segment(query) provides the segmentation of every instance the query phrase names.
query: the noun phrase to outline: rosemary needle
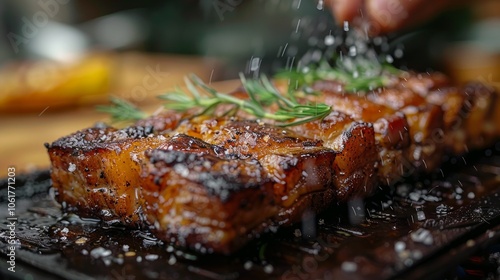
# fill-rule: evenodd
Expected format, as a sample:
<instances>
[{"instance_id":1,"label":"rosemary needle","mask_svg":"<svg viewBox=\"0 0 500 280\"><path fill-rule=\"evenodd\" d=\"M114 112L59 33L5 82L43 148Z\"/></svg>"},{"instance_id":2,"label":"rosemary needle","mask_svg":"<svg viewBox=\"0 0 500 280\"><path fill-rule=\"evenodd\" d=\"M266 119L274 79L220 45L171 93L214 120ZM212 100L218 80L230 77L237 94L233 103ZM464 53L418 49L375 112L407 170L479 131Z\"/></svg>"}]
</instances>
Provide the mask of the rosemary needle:
<instances>
[{"instance_id":1,"label":"rosemary needle","mask_svg":"<svg viewBox=\"0 0 500 280\"><path fill-rule=\"evenodd\" d=\"M110 97L111 105L100 105L95 108L99 111L107 113L111 115L112 121L116 122L133 121L142 119L148 116L147 114L136 107L127 101L116 97Z\"/></svg>"}]
</instances>

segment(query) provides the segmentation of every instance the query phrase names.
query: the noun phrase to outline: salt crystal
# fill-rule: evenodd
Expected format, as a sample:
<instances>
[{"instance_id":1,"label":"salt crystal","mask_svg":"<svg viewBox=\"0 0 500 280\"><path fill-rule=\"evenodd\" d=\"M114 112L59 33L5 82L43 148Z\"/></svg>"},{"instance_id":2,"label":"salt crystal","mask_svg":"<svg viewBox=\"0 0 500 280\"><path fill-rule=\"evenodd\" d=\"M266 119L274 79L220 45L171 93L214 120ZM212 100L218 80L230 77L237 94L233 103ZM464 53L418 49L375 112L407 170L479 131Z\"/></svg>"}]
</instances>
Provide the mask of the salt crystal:
<instances>
[{"instance_id":1,"label":"salt crystal","mask_svg":"<svg viewBox=\"0 0 500 280\"><path fill-rule=\"evenodd\" d=\"M149 254L145 256L145 259L149 261L153 261L158 259L159 257L158 255L154 254Z\"/></svg>"},{"instance_id":2,"label":"salt crystal","mask_svg":"<svg viewBox=\"0 0 500 280\"><path fill-rule=\"evenodd\" d=\"M274 269L274 267L270 264L266 265L264 268L264 272L268 274L272 273Z\"/></svg>"},{"instance_id":3,"label":"salt crystal","mask_svg":"<svg viewBox=\"0 0 500 280\"><path fill-rule=\"evenodd\" d=\"M72 163L70 163L68 169L69 172L74 172L76 169L76 165Z\"/></svg>"},{"instance_id":4,"label":"salt crystal","mask_svg":"<svg viewBox=\"0 0 500 280\"><path fill-rule=\"evenodd\" d=\"M343 28L343 30L347 32L348 30L349 32L349 22L348 21L344 21Z\"/></svg>"},{"instance_id":5,"label":"salt crystal","mask_svg":"<svg viewBox=\"0 0 500 280\"><path fill-rule=\"evenodd\" d=\"M345 261L347 262L343 262L341 266L341 269L346 272L353 272L357 271L357 264L353 262L351 262Z\"/></svg>"},{"instance_id":6,"label":"salt crystal","mask_svg":"<svg viewBox=\"0 0 500 280\"><path fill-rule=\"evenodd\" d=\"M335 37L331 35L327 35L324 40L324 42L326 46L330 46L334 44L335 42Z\"/></svg>"},{"instance_id":7,"label":"salt crystal","mask_svg":"<svg viewBox=\"0 0 500 280\"><path fill-rule=\"evenodd\" d=\"M248 261L244 263L244 267L246 270L250 270L252 268L253 264L251 261Z\"/></svg>"},{"instance_id":8,"label":"salt crystal","mask_svg":"<svg viewBox=\"0 0 500 280\"><path fill-rule=\"evenodd\" d=\"M414 201L418 201L420 198L420 193L416 192L413 192L409 194L409 198Z\"/></svg>"},{"instance_id":9,"label":"salt crystal","mask_svg":"<svg viewBox=\"0 0 500 280\"><path fill-rule=\"evenodd\" d=\"M433 238L430 231L426 229L421 228L416 231L411 233L411 237L413 241L425 244L426 245L432 245L433 243Z\"/></svg>"},{"instance_id":10,"label":"salt crystal","mask_svg":"<svg viewBox=\"0 0 500 280\"><path fill-rule=\"evenodd\" d=\"M94 258L103 258L111 255L112 254L111 250L108 250L102 247L98 247L94 249L90 252L90 255Z\"/></svg>"},{"instance_id":11,"label":"salt crystal","mask_svg":"<svg viewBox=\"0 0 500 280\"><path fill-rule=\"evenodd\" d=\"M425 220L426 218L425 213L422 211L417 211L417 220L420 221Z\"/></svg>"},{"instance_id":12,"label":"salt crystal","mask_svg":"<svg viewBox=\"0 0 500 280\"><path fill-rule=\"evenodd\" d=\"M406 246L405 242L399 241L395 243L394 247L396 252L400 252L403 251L406 247Z\"/></svg>"}]
</instances>

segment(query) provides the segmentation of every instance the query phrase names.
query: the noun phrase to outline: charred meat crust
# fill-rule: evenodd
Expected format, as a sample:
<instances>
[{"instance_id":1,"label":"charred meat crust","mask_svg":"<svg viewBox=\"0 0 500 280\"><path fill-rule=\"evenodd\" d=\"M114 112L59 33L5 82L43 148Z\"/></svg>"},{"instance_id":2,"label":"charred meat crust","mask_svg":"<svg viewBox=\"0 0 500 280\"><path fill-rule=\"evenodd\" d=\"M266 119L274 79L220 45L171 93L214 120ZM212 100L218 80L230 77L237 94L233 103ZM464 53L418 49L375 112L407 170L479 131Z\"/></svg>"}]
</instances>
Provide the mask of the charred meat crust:
<instances>
[{"instance_id":1,"label":"charred meat crust","mask_svg":"<svg viewBox=\"0 0 500 280\"><path fill-rule=\"evenodd\" d=\"M219 153L222 147L211 145L186 135L176 135L166 142L174 142L177 150L173 150L174 145L166 143L159 149L147 152L149 162L143 172L146 176L143 191L146 202L146 214L153 225L153 230L163 239L188 247L198 246L202 250L226 253L233 251L244 243L249 237L264 230L263 223L277 224L295 222L301 217L299 213L286 217L278 215L293 207L296 200L313 192L325 192L331 188L333 162L335 158L335 152L324 148L315 148L302 152L295 150L290 153L279 153L262 156L260 160L234 157L234 154Z\"/></svg>"},{"instance_id":2,"label":"charred meat crust","mask_svg":"<svg viewBox=\"0 0 500 280\"><path fill-rule=\"evenodd\" d=\"M56 191L56 199L62 203L68 211L79 211L83 216L89 216L98 217L106 221L116 221L141 227L143 223L140 210L143 205L143 201L137 193L141 186L140 172L145 162L145 156L144 151L158 147L166 138L162 136L145 137L142 128L133 128L122 130L117 130L110 128L90 128L57 140L47 147L52 166L51 173L53 186ZM130 133L136 137L129 137Z\"/></svg>"}]
</instances>

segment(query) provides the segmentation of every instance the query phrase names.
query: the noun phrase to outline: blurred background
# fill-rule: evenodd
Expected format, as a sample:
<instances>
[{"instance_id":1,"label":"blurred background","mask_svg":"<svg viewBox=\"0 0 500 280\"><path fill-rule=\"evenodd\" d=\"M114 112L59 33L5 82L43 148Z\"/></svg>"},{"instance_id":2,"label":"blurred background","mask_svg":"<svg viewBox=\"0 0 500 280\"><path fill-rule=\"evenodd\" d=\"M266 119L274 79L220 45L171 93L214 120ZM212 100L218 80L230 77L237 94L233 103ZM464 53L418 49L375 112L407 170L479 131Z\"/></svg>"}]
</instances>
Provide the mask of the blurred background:
<instances>
[{"instance_id":1,"label":"blurred background","mask_svg":"<svg viewBox=\"0 0 500 280\"><path fill-rule=\"evenodd\" d=\"M330 13L321 0L196 0L176 1L147 0L143 1L123 0L98 1L94 0L0 0L0 124L2 157L0 161L1 175L8 165L18 165L20 169L49 166L42 143L53 141L63 135L93 124L97 121L106 120L106 116L95 111L93 105L106 103L111 95L129 100L139 106L153 110L159 106L154 96L182 84L184 75L194 73L215 86L229 90L238 85L233 81L241 71L248 75L271 74L281 68L294 67L305 54L310 57L319 56L330 43L326 38L333 35L337 42L342 39L343 27L336 26ZM453 9L422 25L377 39L383 43L380 51L389 56L397 66L422 71L442 70L459 83L475 79L500 88L500 0L484 0L473 5Z\"/></svg>"}]
</instances>

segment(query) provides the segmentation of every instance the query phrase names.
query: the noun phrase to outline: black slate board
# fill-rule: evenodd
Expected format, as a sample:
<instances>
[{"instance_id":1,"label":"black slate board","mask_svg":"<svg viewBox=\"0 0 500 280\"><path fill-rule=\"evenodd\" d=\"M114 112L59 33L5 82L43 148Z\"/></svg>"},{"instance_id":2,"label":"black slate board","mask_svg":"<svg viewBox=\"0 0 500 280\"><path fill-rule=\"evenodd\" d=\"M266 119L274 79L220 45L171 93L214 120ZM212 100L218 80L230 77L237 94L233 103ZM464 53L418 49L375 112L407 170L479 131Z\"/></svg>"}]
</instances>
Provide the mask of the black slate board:
<instances>
[{"instance_id":1,"label":"black slate board","mask_svg":"<svg viewBox=\"0 0 500 280\"><path fill-rule=\"evenodd\" d=\"M18 218L16 233L21 245L16 250L16 273L8 272L6 260L7 246L7 180L0 181L0 250L2 254L0 272L4 279L255 279L409 279L450 278L475 279L499 277L500 253L500 143L490 149L473 153L464 158L452 158L436 173L388 187L369 199L335 205L320 215L305 213L301 224L267 233L232 256L202 255L176 248L158 240L145 230L136 230L104 224L98 221L61 213L60 206L51 198L49 171L43 171L16 176L16 214Z\"/></svg>"}]
</instances>

